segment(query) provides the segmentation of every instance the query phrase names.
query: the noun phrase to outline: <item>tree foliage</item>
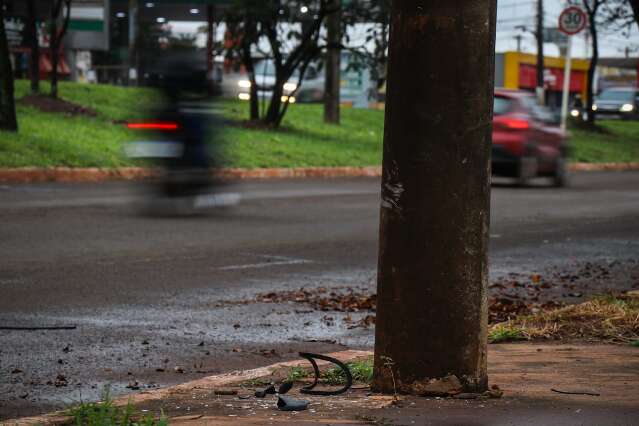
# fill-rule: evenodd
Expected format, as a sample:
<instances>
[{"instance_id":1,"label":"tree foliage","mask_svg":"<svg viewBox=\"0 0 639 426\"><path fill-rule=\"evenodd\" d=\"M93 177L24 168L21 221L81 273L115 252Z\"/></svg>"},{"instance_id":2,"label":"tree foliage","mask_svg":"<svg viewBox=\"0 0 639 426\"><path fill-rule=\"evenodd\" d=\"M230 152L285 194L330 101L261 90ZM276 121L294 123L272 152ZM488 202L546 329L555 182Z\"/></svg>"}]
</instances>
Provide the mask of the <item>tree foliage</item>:
<instances>
[{"instance_id":1,"label":"tree foliage","mask_svg":"<svg viewBox=\"0 0 639 426\"><path fill-rule=\"evenodd\" d=\"M293 78L298 90L310 65L314 62L318 68L322 68L322 53L328 48L325 33L325 22L328 15L341 12L342 38L339 48L353 52L359 64L370 68L372 76L380 87L384 82L387 56L390 0L359 0L343 1L340 9L333 6L331 0L235 0L234 4L227 12L225 20L232 39L227 44L227 58L238 59L244 67L251 83L251 96L250 115L253 120L261 119L264 124L275 127L279 126L289 105L282 86ZM275 83L268 87L260 87L256 82L255 67L257 59L266 59L273 62L275 73ZM358 45L351 42L348 29L358 24L367 24L366 40ZM264 115L260 118L257 91L269 92L270 99Z\"/></svg>"},{"instance_id":2,"label":"tree foliage","mask_svg":"<svg viewBox=\"0 0 639 426\"><path fill-rule=\"evenodd\" d=\"M588 20L588 30L590 34L592 53L588 73L587 102L586 108L589 125L594 125L595 120L595 116L592 112L594 100L594 84L595 74L599 58L599 38L600 32L609 29L621 29L624 34L628 36L630 27L635 21L635 16L633 12L637 6L637 0L570 0L569 3L574 5L581 6L586 13Z\"/></svg>"}]
</instances>

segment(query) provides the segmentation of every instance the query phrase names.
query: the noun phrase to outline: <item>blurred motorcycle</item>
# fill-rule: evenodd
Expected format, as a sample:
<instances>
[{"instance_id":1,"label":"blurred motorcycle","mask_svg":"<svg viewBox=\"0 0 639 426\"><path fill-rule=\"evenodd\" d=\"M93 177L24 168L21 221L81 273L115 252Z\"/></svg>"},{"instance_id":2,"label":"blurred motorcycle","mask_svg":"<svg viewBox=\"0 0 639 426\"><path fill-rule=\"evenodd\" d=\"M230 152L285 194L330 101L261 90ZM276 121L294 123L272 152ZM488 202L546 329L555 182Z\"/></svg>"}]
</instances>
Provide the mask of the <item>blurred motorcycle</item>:
<instances>
[{"instance_id":1,"label":"blurred motorcycle","mask_svg":"<svg viewBox=\"0 0 639 426\"><path fill-rule=\"evenodd\" d=\"M161 107L149 112L150 119L128 123L126 127L144 135L143 139L131 143L125 148L127 157L146 161L159 168L160 172L158 178L151 181L145 197L145 211L152 213L194 213L211 208L232 206L239 202L240 196L235 193L220 193L222 182L212 177L211 169L219 166L219 144L215 143L215 135L221 127L221 121L215 113L213 100L208 94L206 68L198 67L196 61L181 56L171 58L160 63L152 80L155 86L159 88L164 97Z\"/></svg>"}]
</instances>

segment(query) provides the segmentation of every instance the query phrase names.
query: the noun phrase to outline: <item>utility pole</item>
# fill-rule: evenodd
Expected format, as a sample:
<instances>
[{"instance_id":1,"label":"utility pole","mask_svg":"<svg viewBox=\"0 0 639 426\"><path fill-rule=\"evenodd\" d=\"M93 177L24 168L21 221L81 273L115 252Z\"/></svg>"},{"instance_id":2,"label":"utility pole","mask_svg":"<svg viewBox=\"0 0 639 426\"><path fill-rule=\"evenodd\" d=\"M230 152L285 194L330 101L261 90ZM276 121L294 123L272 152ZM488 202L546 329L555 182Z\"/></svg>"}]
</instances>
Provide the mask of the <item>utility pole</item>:
<instances>
[{"instance_id":1,"label":"utility pole","mask_svg":"<svg viewBox=\"0 0 639 426\"><path fill-rule=\"evenodd\" d=\"M537 84L536 91L539 103L543 106L545 103L544 80L544 36L543 31L544 27L543 23L544 15L543 0L537 0L537 22L536 27L537 49L537 66L536 70Z\"/></svg>"},{"instance_id":2,"label":"utility pole","mask_svg":"<svg viewBox=\"0 0 639 426\"><path fill-rule=\"evenodd\" d=\"M522 38L523 38L521 34L519 34L514 37L516 41L517 45L517 52L521 52L521 46Z\"/></svg>"},{"instance_id":3,"label":"utility pole","mask_svg":"<svg viewBox=\"0 0 639 426\"><path fill-rule=\"evenodd\" d=\"M327 37L326 66L325 91L324 100L324 121L327 123L339 124L340 120L340 82L341 78L340 74L341 54L341 31L340 26L341 4L341 0L332 0L330 6L333 11L327 17Z\"/></svg>"},{"instance_id":4,"label":"utility pole","mask_svg":"<svg viewBox=\"0 0 639 426\"><path fill-rule=\"evenodd\" d=\"M484 391L487 387L487 299L490 186L490 163L496 24L496 0L451 1L405 0L392 2L382 183L378 272L378 295L373 388L377 391L425 394L423 383L455 374L465 391Z\"/></svg>"}]
</instances>

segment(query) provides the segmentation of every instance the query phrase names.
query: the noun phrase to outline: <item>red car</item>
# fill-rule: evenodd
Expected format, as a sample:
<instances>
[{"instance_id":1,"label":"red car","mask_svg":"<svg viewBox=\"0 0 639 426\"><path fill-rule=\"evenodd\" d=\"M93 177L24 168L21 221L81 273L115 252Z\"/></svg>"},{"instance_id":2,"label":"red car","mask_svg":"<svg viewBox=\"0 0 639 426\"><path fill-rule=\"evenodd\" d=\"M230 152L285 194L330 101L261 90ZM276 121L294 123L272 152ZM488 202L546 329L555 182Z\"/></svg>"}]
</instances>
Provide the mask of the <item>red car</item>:
<instances>
[{"instance_id":1,"label":"red car","mask_svg":"<svg viewBox=\"0 0 639 426\"><path fill-rule=\"evenodd\" d=\"M560 129L556 117L547 109L538 105L535 96L527 92L499 89L495 90L493 130L492 155L492 175L516 178L520 185L525 185L529 179L540 176L551 178L555 186L565 186L567 182L567 176L568 146L566 133Z\"/></svg>"}]
</instances>

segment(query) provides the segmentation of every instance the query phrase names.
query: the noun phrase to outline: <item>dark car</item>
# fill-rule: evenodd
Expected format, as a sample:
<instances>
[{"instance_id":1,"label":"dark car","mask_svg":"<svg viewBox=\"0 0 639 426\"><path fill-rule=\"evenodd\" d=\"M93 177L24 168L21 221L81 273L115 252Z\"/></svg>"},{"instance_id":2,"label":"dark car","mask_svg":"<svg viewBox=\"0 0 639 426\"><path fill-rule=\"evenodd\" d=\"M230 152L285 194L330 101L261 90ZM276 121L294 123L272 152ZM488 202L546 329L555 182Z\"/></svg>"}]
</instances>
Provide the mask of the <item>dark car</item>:
<instances>
[{"instance_id":1,"label":"dark car","mask_svg":"<svg viewBox=\"0 0 639 426\"><path fill-rule=\"evenodd\" d=\"M596 98L592 107L592 112L596 117L605 118L639 119L639 92L636 88L628 87L612 87L601 92Z\"/></svg>"},{"instance_id":2,"label":"dark car","mask_svg":"<svg viewBox=\"0 0 639 426\"><path fill-rule=\"evenodd\" d=\"M551 178L555 186L565 186L567 182L567 163L568 149L566 133L560 129L557 117L544 107L538 105L534 96L527 92L498 89L495 93L494 106L492 157L492 170L494 175L515 178L519 184L524 185L532 178L539 177L547 177Z\"/></svg>"}]
</instances>

